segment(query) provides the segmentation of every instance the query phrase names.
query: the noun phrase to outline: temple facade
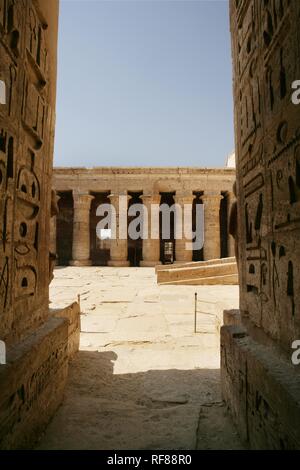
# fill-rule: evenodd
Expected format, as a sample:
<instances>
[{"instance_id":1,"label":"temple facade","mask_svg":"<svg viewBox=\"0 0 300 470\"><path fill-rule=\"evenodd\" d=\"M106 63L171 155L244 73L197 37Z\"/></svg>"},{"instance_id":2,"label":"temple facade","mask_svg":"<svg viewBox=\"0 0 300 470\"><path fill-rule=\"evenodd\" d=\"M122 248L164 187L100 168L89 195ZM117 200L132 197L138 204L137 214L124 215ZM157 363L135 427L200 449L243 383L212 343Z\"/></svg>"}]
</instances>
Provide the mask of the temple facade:
<instances>
[{"instance_id":1,"label":"temple facade","mask_svg":"<svg viewBox=\"0 0 300 470\"><path fill-rule=\"evenodd\" d=\"M121 168L101 167L97 168L54 168L53 187L57 195L59 210L58 216L51 219L51 251L57 254L57 265L69 265L81 266L98 265L121 266L153 266L166 262L165 249L167 243L173 252L171 262L185 262L212 259L234 255L233 239L228 234L229 213L234 197L232 189L235 178L235 168L210 169L175 167ZM130 232L121 238L118 233L111 238L109 225L102 238L96 230L97 225L104 215L98 208L103 204L113 204L118 226L121 215L120 199L122 201L122 210L127 212L128 226L134 218L129 208L134 204L142 204L146 209L147 227L149 236L131 237ZM160 213L158 225L153 228L153 220L150 216L152 207L158 207L159 213L163 205L182 208L185 218L189 218L192 232L203 231L204 245L200 248L195 244L195 249L186 249L188 240L185 234L180 238L176 235L176 217L171 209L167 236L162 229L162 217ZM198 204L203 204L202 224L196 226L196 211Z\"/></svg>"}]
</instances>

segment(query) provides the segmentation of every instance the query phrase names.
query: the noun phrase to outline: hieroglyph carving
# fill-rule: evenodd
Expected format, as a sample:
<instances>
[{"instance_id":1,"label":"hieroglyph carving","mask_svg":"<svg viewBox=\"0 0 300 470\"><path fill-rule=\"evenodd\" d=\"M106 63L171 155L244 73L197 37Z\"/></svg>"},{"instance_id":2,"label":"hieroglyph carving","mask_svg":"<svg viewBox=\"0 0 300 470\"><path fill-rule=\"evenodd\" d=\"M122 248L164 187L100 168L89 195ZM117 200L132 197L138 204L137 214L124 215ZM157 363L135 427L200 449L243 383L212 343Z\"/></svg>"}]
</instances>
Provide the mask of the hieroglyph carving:
<instances>
[{"instance_id":1,"label":"hieroglyph carving","mask_svg":"<svg viewBox=\"0 0 300 470\"><path fill-rule=\"evenodd\" d=\"M296 0L238 0L230 3L236 19L231 21L234 55L234 88L236 107L237 162L241 255L240 261L242 268L240 277L242 285L241 307L244 316L249 316L256 325L263 327L267 334L280 341L285 348L289 348L296 329L300 333L300 272L299 268L300 250L300 106L296 106L291 99L293 81L300 77L299 44L299 22L300 2Z\"/></svg>"},{"instance_id":2,"label":"hieroglyph carving","mask_svg":"<svg viewBox=\"0 0 300 470\"><path fill-rule=\"evenodd\" d=\"M47 27L31 0L0 0L0 81L4 82L6 99L0 106L0 332L0 336L5 338L14 324L12 335L21 335L24 330L47 315L48 294L47 289L49 271L47 267L48 252L46 223L50 210L50 187L49 176L51 144L50 140L51 112L49 97L48 54L46 44Z\"/></svg>"}]
</instances>

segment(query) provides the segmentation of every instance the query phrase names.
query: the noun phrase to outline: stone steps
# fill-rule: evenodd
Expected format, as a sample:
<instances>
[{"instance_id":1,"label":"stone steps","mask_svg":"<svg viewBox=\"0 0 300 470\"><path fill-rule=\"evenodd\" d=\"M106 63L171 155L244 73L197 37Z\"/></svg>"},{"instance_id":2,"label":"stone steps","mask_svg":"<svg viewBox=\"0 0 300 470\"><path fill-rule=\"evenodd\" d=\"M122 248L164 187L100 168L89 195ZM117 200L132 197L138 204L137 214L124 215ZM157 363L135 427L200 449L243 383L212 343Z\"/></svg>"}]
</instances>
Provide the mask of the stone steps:
<instances>
[{"instance_id":1,"label":"stone steps","mask_svg":"<svg viewBox=\"0 0 300 470\"><path fill-rule=\"evenodd\" d=\"M198 278L184 279L172 281L160 282L159 285L238 285L238 274L231 274L227 275L223 275L208 277Z\"/></svg>"},{"instance_id":2,"label":"stone steps","mask_svg":"<svg viewBox=\"0 0 300 470\"><path fill-rule=\"evenodd\" d=\"M228 262L226 263L215 263L210 265L206 264L207 265L192 264L188 266L182 266L170 269L166 269L157 271L157 280L158 284L198 285L213 284L238 284L238 279L237 266L236 262Z\"/></svg>"},{"instance_id":3,"label":"stone steps","mask_svg":"<svg viewBox=\"0 0 300 470\"><path fill-rule=\"evenodd\" d=\"M237 262L236 261L235 257L226 257L228 258L223 258L213 259L205 261L196 261L185 263L176 262L176 263L168 265L156 265L155 270L155 272L176 269L180 268L195 267L201 267L215 265L233 263Z\"/></svg>"}]
</instances>

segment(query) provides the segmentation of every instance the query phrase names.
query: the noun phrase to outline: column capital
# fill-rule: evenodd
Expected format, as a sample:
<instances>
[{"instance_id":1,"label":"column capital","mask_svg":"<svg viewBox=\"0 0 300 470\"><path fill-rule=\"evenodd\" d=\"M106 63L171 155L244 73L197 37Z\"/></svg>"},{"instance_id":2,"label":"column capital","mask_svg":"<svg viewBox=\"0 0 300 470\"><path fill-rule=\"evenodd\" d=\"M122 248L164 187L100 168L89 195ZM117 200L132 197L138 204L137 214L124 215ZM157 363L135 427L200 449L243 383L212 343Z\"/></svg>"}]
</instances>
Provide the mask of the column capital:
<instances>
[{"instance_id":1,"label":"column capital","mask_svg":"<svg viewBox=\"0 0 300 470\"><path fill-rule=\"evenodd\" d=\"M192 204L196 196L191 192L176 192L176 194L174 197L175 203L180 204Z\"/></svg>"},{"instance_id":2,"label":"column capital","mask_svg":"<svg viewBox=\"0 0 300 470\"><path fill-rule=\"evenodd\" d=\"M121 197L127 197L128 202L130 200L132 196L131 196L126 192L128 191L113 191L115 192L111 192L107 197L112 201L117 200Z\"/></svg>"},{"instance_id":3,"label":"column capital","mask_svg":"<svg viewBox=\"0 0 300 470\"><path fill-rule=\"evenodd\" d=\"M74 206L85 206L89 208L92 200L94 199L94 196L89 194L88 192L73 190L73 196Z\"/></svg>"},{"instance_id":4,"label":"column capital","mask_svg":"<svg viewBox=\"0 0 300 470\"><path fill-rule=\"evenodd\" d=\"M205 191L203 195L201 197L202 202L205 204L207 204L219 206L220 202L223 198L223 197L220 192L216 191Z\"/></svg>"},{"instance_id":5,"label":"column capital","mask_svg":"<svg viewBox=\"0 0 300 470\"><path fill-rule=\"evenodd\" d=\"M154 204L160 204L161 197L160 194L156 193L147 193L143 194L139 197L142 199L143 203L149 204L153 203Z\"/></svg>"}]
</instances>

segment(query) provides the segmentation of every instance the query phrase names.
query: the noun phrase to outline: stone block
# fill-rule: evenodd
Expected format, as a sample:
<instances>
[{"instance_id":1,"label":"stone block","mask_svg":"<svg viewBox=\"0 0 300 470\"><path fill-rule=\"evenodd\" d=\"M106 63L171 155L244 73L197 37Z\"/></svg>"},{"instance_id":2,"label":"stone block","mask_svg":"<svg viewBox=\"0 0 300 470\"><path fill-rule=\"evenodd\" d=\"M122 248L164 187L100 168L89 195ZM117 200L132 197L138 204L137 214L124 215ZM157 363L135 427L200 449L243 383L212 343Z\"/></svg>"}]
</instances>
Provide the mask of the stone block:
<instances>
[{"instance_id":1,"label":"stone block","mask_svg":"<svg viewBox=\"0 0 300 470\"><path fill-rule=\"evenodd\" d=\"M221 327L221 373L223 398L229 407L242 439L249 442L251 449L300 449L300 374L297 366L293 366L290 358L280 355L268 344L259 343L253 340L242 326L233 326Z\"/></svg>"},{"instance_id":2,"label":"stone block","mask_svg":"<svg viewBox=\"0 0 300 470\"><path fill-rule=\"evenodd\" d=\"M68 324L66 319L54 318L52 317L33 333L7 351L7 365L0 365L0 449L26 449L31 448L46 426L60 404L62 400L68 372Z\"/></svg>"},{"instance_id":3,"label":"stone block","mask_svg":"<svg viewBox=\"0 0 300 470\"><path fill-rule=\"evenodd\" d=\"M73 302L72 304L62 309L55 309L51 311L55 317L62 318L66 319L68 323L68 356L70 360L79 349L80 335L81 328L80 313L80 307L77 302Z\"/></svg>"},{"instance_id":4,"label":"stone block","mask_svg":"<svg viewBox=\"0 0 300 470\"><path fill-rule=\"evenodd\" d=\"M203 264L195 263L195 265L181 266L176 266L175 268L160 270L157 271L157 280L159 284L169 284L173 283L180 284L198 285L205 284L238 284L237 265L235 261L235 262Z\"/></svg>"},{"instance_id":5,"label":"stone block","mask_svg":"<svg viewBox=\"0 0 300 470\"><path fill-rule=\"evenodd\" d=\"M223 321L224 325L237 325L235 326L241 325L241 319L240 310L238 309L231 309L229 310L224 310L223 313Z\"/></svg>"}]
</instances>

